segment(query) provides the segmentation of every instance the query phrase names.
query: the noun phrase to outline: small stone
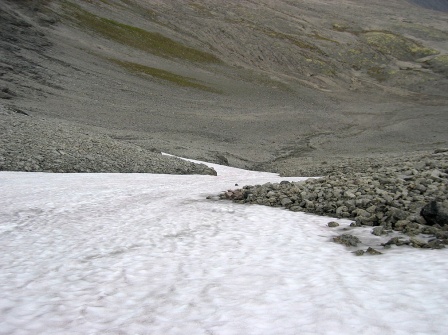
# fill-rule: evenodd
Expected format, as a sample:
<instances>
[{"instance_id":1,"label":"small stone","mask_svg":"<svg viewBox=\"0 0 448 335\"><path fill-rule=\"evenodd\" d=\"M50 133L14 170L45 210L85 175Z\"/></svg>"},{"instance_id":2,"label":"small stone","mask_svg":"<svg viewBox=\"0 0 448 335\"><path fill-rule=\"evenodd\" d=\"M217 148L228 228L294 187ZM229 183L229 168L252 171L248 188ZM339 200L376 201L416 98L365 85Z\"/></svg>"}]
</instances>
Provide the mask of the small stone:
<instances>
[{"instance_id":1,"label":"small stone","mask_svg":"<svg viewBox=\"0 0 448 335\"><path fill-rule=\"evenodd\" d=\"M305 206L308 210L309 208L310 210L315 208L314 202L313 202L309 200L305 200Z\"/></svg>"},{"instance_id":2,"label":"small stone","mask_svg":"<svg viewBox=\"0 0 448 335\"><path fill-rule=\"evenodd\" d=\"M288 205L292 204L293 203L289 198L285 197L286 198L282 198L281 201L280 200L282 206L285 207Z\"/></svg>"},{"instance_id":3,"label":"small stone","mask_svg":"<svg viewBox=\"0 0 448 335\"><path fill-rule=\"evenodd\" d=\"M357 224L357 225L362 226L364 225L371 226L373 225L372 218L368 217L361 216L357 216L355 220Z\"/></svg>"},{"instance_id":4,"label":"small stone","mask_svg":"<svg viewBox=\"0 0 448 335\"><path fill-rule=\"evenodd\" d=\"M356 198L356 195L354 193L347 191L344 193L345 197L350 198Z\"/></svg>"},{"instance_id":5,"label":"small stone","mask_svg":"<svg viewBox=\"0 0 448 335\"><path fill-rule=\"evenodd\" d=\"M348 208L345 206L341 206L336 209L336 214L339 215L343 215L341 214L348 211Z\"/></svg>"},{"instance_id":6,"label":"small stone","mask_svg":"<svg viewBox=\"0 0 448 335\"><path fill-rule=\"evenodd\" d=\"M395 224L394 229L398 231L402 231L406 226L410 224L410 221L406 220L398 220Z\"/></svg>"},{"instance_id":7,"label":"small stone","mask_svg":"<svg viewBox=\"0 0 448 335\"><path fill-rule=\"evenodd\" d=\"M351 213L353 213L357 215L355 216L366 217L370 217L370 213L367 211L363 209L359 208L358 208L356 209Z\"/></svg>"},{"instance_id":8,"label":"small stone","mask_svg":"<svg viewBox=\"0 0 448 335\"><path fill-rule=\"evenodd\" d=\"M229 190L230 191L225 192L224 194L224 198L228 199L232 199L233 193L233 192Z\"/></svg>"},{"instance_id":9,"label":"small stone","mask_svg":"<svg viewBox=\"0 0 448 335\"><path fill-rule=\"evenodd\" d=\"M378 227L374 227L371 233L376 236L381 236L383 234L384 228L383 226L376 226Z\"/></svg>"},{"instance_id":10,"label":"small stone","mask_svg":"<svg viewBox=\"0 0 448 335\"><path fill-rule=\"evenodd\" d=\"M335 222L336 221L332 221L327 224L327 226L332 228L340 226L339 225L339 223Z\"/></svg>"},{"instance_id":11,"label":"small stone","mask_svg":"<svg viewBox=\"0 0 448 335\"><path fill-rule=\"evenodd\" d=\"M411 237L410 240L410 244L414 247L418 248L422 248L425 247L426 243L426 242L416 239L418 238Z\"/></svg>"},{"instance_id":12,"label":"small stone","mask_svg":"<svg viewBox=\"0 0 448 335\"><path fill-rule=\"evenodd\" d=\"M365 251L371 255L378 255L382 254L382 253L370 247Z\"/></svg>"},{"instance_id":13,"label":"small stone","mask_svg":"<svg viewBox=\"0 0 448 335\"><path fill-rule=\"evenodd\" d=\"M378 206L373 205L369 207L365 210L369 213L374 213L376 211L377 207Z\"/></svg>"},{"instance_id":14,"label":"small stone","mask_svg":"<svg viewBox=\"0 0 448 335\"><path fill-rule=\"evenodd\" d=\"M387 242L383 244L382 244L385 248L389 246L394 244L398 246L399 246L411 243L409 242L411 241L404 241L400 240L403 238L399 237L393 237Z\"/></svg>"},{"instance_id":15,"label":"small stone","mask_svg":"<svg viewBox=\"0 0 448 335\"><path fill-rule=\"evenodd\" d=\"M357 256L363 256L365 252L363 252L365 251L361 249L356 251L353 253Z\"/></svg>"},{"instance_id":16,"label":"small stone","mask_svg":"<svg viewBox=\"0 0 448 335\"><path fill-rule=\"evenodd\" d=\"M437 169L432 170L430 176L435 179L437 179L441 177L443 177L444 173Z\"/></svg>"},{"instance_id":17,"label":"small stone","mask_svg":"<svg viewBox=\"0 0 448 335\"><path fill-rule=\"evenodd\" d=\"M361 243L361 241L355 236L348 234L343 234L339 236L333 238L333 241L337 243L342 244L348 247L353 246L357 246L358 243Z\"/></svg>"},{"instance_id":18,"label":"small stone","mask_svg":"<svg viewBox=\"0 0 448 335\"><path fill-rule=\"evenodd\" d=\"M440 249L445 248L443 241L436 239L429 241L427 244L428 247L432 249Z\"/></svg>"}]
</instances>

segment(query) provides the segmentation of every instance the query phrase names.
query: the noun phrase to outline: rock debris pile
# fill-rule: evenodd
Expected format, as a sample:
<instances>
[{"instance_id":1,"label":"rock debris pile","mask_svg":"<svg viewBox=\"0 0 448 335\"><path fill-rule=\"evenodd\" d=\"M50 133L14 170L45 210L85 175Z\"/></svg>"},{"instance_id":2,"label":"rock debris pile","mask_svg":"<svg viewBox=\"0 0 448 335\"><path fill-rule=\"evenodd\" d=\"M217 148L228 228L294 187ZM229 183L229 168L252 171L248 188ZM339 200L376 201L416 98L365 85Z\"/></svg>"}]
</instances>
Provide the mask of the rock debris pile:
<instances>
[{"instance_id":1,"label":"rock debris pile","mask_svg":"<svg viewBox=\"0 0 448 335\"><path fill-rule=\"evenodd\" d=\"M448 242L448 149L439 149L432 153L427 153L407 158L383 161L380 167L364 172L334 172L325 177L310 179L303 182L295 182L267 183L263 185L245 186L241 189L226 191L219 196L223 199L230 199L238 203L246 203L288 208L292 211L299 211L353 220L352 227L373 226L372 233L377 236L386 235L393 231L398 231L412 238L406 242L398 238L392 239L384 245L386 248L392 244L399 245L410 245L416 247L441 248ZM421 234L432 236L425 242L419 240L415 237Z\"/></svg>"},{"instance_id":2,"label":"rock debris pile","mask_svg":"<svg viewBox=\"0 0 448 335\"><path fill-rule=\"evenodd\" d=\"M52 172L65 173L81 172L86 173L145 173L178 174L203 174L216 175L216 171L203 164L197 164L173 157L165 156L160 153L150 151L129 143L121 142L105 135L90 133L71 124L34 118L25 112L6 107L0 105L0 171Z\"/></svg>"}]
</instances>

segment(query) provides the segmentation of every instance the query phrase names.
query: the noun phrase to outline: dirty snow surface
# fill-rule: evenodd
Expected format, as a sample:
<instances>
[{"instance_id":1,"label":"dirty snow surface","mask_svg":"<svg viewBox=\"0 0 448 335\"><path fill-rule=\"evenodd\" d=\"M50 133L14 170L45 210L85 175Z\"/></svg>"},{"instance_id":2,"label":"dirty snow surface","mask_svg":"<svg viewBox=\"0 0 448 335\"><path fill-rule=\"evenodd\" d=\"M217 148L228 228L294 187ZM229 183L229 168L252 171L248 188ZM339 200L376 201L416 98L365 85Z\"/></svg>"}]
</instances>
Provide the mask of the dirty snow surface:
<instances>
[{"instance_id":1,"label":"dirty snow surface","mask_svg":"<svg viewBox=\"0 0 448 335\"><path fill-rule=\"evenodd\" d=\"M275 174L244 171L214 165L220 176L184 176L137 174L57 174L0 172L0 334L383 334L446 334L448 327L448 250L420 250L401 247L390 250L381 255L356 257L348 249L331 241L338 231L325 226L331 219L262 206L234 204L226 201L206 200L207 196L239 185L281 181ZM350 222L339 220L343 230Z\"/></svg>"}]
</instances>

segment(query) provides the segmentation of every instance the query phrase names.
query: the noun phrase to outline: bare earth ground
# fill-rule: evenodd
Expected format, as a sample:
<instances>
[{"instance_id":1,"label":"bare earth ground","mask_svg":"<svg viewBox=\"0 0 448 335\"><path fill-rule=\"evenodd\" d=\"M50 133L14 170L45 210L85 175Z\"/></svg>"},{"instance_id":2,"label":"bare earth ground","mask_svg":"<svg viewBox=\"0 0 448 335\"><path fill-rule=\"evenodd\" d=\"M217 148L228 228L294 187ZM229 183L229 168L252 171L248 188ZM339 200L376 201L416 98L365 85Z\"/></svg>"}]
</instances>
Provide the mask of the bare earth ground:
<instances>
[{"instance_id":1,"label":"bare earth ground","mask_svg":"<svg viewBox=\"0 0 448 335\"><path fill-rule=\"evenodd\" d=\"M386 154L394 156L448 146L448 17L446 12L422 8L407 1L249 1L75 1L20 1L0 0L1 25L0 104L10 109L27 113L16 116L83 129L87 132L110 136L113 140L186 157L250 168L294 174L294 166ZM157 33L175 43L165 41L153 46L142 45L146 32ZM154 69L166 71L163 75L150 73ZM445 9L443 1L436 1L438 9ZM175 79L166 79L166 73L178 75ZM191 58L188 50L178 45L196 50ZM136 42L129 34L138 36Z\"/></svg>"}]
</instances>

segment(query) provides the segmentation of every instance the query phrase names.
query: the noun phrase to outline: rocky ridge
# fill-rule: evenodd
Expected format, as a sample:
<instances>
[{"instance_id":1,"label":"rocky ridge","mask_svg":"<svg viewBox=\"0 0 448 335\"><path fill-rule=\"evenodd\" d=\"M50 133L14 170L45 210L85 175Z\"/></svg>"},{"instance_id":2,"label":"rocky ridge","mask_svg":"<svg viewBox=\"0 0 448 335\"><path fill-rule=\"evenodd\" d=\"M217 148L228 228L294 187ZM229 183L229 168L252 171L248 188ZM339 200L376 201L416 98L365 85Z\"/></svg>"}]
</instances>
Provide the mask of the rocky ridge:
<instances>
[{"instance_id":1,"label":"rocky ridge","mask_svg":"<svg viewBox=\"0 0 448 335\"><path fill-rule=\"evenodd\" d=\"M241 189L226 191L219 196L223 199L231 199L236 202L281 207L294 211L299 211L353 220L352 227L371 226L373 235L382 236L397 232L409 236L407 240L395 236L382 246L386 248L393 244L398 245L408 245L421 248L441 248L448 243L448 225L443 214L440 222L430 222L421 215L423 208L431 203L443 209L448 208L448 149L440 149L431 153L427 152L393 159L377 158L376 164L368 168L363 172L347 172L343 169L334 171L325 177L309 179L303 182L290 182L285 180L280 183L249 186L245 186ZM426 237L419 240L419 236Z\"/></svg>"},{"instance_id":2,"label":"rocky ridge","mask_svg":"<svg viewBox=\"0 0 448 335\"><path fill-rule=\"evenodd\" d=\"M46 120L33 117L26 112L0 105L0 171L53 172L64 173L86 172L119 173L152 173L175 174L201 174L216 175L216 171L203 164L197 164L173 157L163 155L159 152L152 152L135 145L117 141L108 136L88 132L71 124Z\"/></svg>"}]
</instances>

